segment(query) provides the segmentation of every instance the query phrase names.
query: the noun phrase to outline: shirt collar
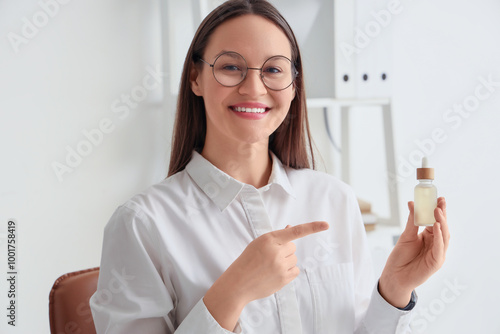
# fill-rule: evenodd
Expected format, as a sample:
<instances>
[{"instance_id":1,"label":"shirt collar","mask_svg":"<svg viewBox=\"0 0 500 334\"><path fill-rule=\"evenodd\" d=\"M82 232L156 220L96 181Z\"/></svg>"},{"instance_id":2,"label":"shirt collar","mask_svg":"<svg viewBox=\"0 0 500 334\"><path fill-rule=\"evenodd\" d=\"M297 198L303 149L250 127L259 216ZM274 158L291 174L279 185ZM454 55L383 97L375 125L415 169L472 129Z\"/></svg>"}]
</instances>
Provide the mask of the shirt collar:
<instances>
[{"instance_id":1,"label":"shirt collar","mask_svg":"<svg viewBox=\"0 0 500 334\"><path fill-rule=\"evenodd\" d=\"M194 150L192 157L186 168L186 171L203 192L216 204L218 208L222 211L234 200L246 184L236 180L213 165L200 154ZM289 180L285 169L279 159L271 152L272 161L272 171L268 183L265 187L269 187L275 184L281 187L285 192L294 197L296 197Z\"/></svg>"},{"instance_id":2,"label":"shirt collar","mask_svg":"<svg viewBox=\"0 0 500 334\"><path fill-rule=\"evenodd\" d=\"M289 181L287 173L285 168L282 164L278 157L271 151L271 155L273 162L272 167L272 171L267 185L271 185L275 184L279 186L286 192L290 195L295 198L295 193Z\"/></svg>"}]
</instances>

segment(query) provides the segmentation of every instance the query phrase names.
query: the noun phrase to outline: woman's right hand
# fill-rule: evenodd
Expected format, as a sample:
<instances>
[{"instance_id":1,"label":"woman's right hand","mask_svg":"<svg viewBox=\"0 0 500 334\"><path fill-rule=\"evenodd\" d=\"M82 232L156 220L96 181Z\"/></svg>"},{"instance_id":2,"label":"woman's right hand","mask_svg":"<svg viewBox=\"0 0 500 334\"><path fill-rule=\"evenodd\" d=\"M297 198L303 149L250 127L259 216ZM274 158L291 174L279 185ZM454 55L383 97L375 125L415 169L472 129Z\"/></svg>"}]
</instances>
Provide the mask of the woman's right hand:
<instances>
[{"instance_id":1,"label":"woman's right hand","mask_svg":"<svg viewBox=\"0 0 500 334\"><path fill-rule=\"evenodd\" d=\"M257 238L248 245L243 252L229 267L206 293L204 300L206 307L223 328L233 330L244 306L251 301L269 296L282 288L298 276L297 258L295 254L295 245L292 241L311 234L327 230L330 226L325 222L313 222L294 226L264 234Z\"/></svg>"},{"instance_id":2,"label":"woman's right hand","mask_svg":"<svg viewBox=\"0 0 500 334\"><path fill-rule=\"evenodd\" d=\"M237 283L240 296L248 303L253 300L264 298L274 293L289 283L299 275L299 268L296 266L297 262L297 258L295 254L296 246L292 241L320 231L326 230L330 226L325 222L313 222L292 227L288 226L284 229L271 232L262 235L250 243L243 252L226 271Z\"/></svg>"}]
</instances>

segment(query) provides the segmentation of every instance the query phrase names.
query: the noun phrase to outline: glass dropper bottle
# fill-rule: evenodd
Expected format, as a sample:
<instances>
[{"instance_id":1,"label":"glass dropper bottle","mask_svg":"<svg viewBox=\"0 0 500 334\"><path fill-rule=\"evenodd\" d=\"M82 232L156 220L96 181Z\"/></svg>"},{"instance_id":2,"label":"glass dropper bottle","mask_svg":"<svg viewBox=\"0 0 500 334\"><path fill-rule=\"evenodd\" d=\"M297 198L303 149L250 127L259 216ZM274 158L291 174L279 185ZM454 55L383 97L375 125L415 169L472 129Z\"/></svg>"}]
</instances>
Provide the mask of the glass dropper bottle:
<instances>
[{"instance_id":1,"label":"glass dropper bottle","mask_svg":"<svg viewBox=\"0 0 500 334\"><path fill-rule=\"evenodd\" d=\"M417 226L431 226L435 223L434 210L437 206L437 188L433 185L434 175L434 169L429 167L427 157L422 157L422 167L417 169L417 180L419 181L414 190L414 224Z\"/></svg>"}]
</instances>

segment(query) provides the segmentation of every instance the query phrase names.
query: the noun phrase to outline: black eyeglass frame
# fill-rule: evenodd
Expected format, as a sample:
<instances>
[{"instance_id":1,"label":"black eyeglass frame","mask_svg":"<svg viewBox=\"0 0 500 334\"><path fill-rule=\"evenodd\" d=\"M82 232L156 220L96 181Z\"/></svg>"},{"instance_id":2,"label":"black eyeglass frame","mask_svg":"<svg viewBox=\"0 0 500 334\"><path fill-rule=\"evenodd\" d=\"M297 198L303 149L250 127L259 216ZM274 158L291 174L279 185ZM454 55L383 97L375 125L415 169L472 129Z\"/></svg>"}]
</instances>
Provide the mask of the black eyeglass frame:
<instances>
[{"instance_id":1,"label":"black eyeglass frame","mask_svg":"<svg viewBox=\"0 0 500 334\"><path fill-rule=\"evenodd\" d=\"M200 57L196 57L204 63L208 65L212 68L212 73L216 81L220 84L225 87L233 87L237 86L243 82L246 78L248 70L256 70L260 71L260 76L261 80L265 86L271 90L276 91L280 91L286 89L292 85L299 74L293 62L289 58L285 56L279 55L272 56L265 60L263 64L264 65L271 59L277 57L281 57L287 59L290 63L292 67L292 81L286 87L279 89L275 89L268 86L264 80L264 76L262 72L263 67L259 68L254 68L248 67L248 63L247 63L245 58L240 54L236 52L230 51L221 53L217 56L212 64L209 63ZM237 55L242 58L245 63L246 69L245 73L241 81L234 85L226 85L221 83L217 78L215 74L215 69L214 65L220 57L227 54L233 54Z\"/></svg>"}]
</instances>

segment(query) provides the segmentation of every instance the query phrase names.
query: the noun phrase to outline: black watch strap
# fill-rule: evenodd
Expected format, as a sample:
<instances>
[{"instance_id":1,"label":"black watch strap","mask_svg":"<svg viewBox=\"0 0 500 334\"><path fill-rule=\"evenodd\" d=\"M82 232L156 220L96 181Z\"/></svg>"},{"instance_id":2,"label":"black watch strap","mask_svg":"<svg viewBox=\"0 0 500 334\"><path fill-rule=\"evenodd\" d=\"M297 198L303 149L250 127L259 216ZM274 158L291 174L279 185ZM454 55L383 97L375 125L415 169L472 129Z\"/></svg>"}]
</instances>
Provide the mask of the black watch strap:
<instances>
[{"instance_id":1,"label":"black watch strap","mask_svg":"<svg viewBox=\"0 0 500 334\"><path fill-rule=\"evenodd\" d=\"M403 311L409 311L413 309L416 304L417 300L418 299L416 294L414 290L413 290L411 294L411 298L410 301L406 307L402 308L397 308Z\"/></svg>"}]
</instances>

